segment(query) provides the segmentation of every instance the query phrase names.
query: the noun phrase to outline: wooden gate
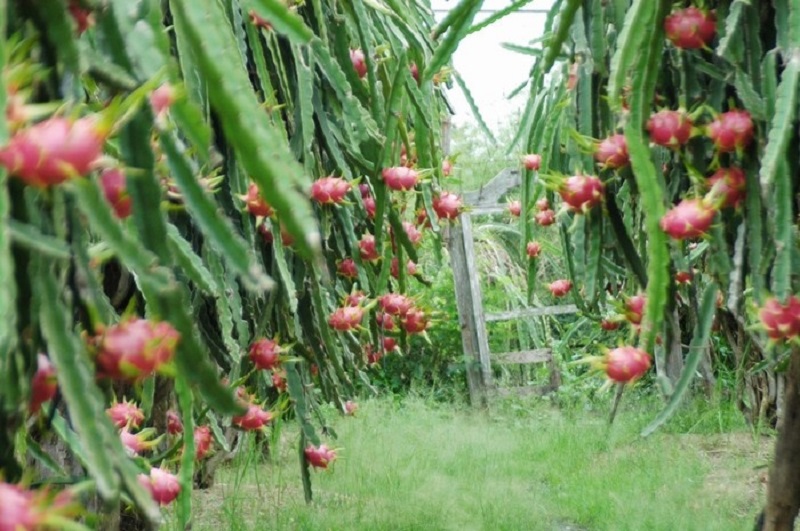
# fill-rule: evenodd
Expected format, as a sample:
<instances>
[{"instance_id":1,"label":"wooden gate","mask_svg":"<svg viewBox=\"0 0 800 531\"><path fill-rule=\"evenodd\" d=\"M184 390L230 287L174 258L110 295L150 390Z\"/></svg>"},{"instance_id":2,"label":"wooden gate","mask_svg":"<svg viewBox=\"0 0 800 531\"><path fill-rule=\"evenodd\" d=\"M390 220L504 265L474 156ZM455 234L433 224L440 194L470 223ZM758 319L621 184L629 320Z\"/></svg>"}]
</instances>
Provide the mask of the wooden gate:
<instances>
[{"instance_id":1,"label":"wooden gate","mask_svg":"<svg viewBox=\"0 0 800 531\"><path fill-rule=\"evenodd\" d=\"M499 199L512 189L520 185L520 170L506 169L477 191L464 194L464 202L472 209L459 215L459 222L451 227L447 243L453 271L457 305L464 352L468 359L467 376L471 403L475 406L486 406L491 394L507 394L513 392L523 394L544 393L557 389L560 384L560 374L551 349L546 348L494 354L490 352L486 323L549 315L577 313L576 305L566 305L547 307L528 307L500 313L484 314L479 274L476 262L471 216L504 212L507 206L499 204ZM550 371L549 384L542 387L523 387L508 389L498 389L494 386L491 367L491 362L506 364L547 363Z\"/></svg>"}]
</instances>

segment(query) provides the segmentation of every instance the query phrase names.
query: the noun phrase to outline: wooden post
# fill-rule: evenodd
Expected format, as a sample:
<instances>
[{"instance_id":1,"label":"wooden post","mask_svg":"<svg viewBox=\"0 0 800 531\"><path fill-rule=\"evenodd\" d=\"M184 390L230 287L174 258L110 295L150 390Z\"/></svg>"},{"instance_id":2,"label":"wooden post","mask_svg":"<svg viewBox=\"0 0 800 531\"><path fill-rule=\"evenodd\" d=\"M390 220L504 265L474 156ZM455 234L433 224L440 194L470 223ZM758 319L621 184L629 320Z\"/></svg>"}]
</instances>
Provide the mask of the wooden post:
<instances>
[{"instance_id":1,"label":"wooden post","mask_svg":"<svg viewBox=\"0 0 800 531\"><path fill-rule=\"evenodd\" d=\"M449 229L448 247L454 280L456 300L462 339L462 345L467 363L466 373L471 405L475 407L486 407L488 403L480 365L480 357L478 345L477 328L475 322L473 309L476 305L470 286L469 275L466 268L467 262L467 256L464 245L465 241L462 225L452 225Z\"/></svg>"}]
</instances>

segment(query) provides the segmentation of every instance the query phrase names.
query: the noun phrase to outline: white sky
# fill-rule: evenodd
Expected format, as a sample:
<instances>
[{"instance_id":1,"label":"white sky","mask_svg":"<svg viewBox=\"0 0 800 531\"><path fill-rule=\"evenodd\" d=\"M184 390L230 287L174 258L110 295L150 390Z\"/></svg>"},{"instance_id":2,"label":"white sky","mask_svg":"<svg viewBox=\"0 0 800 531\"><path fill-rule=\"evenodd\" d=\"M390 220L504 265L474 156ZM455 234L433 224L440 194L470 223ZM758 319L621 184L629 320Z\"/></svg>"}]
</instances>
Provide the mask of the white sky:
<instances>
[{"instance_id":1,"label":"white sky","mask_svg":"<svg viewBox=\"0 0 800 531\"><path fill-rule=\"evenodd\" d=\"M502 123L521 110L527 96L527 91L509 101L505 98L512 90L525 80L533 63L533 57L510 51L500 47L503 42L524 45L542 36L546 15L542 13L517 12L476 33L469 35L462 41L453 58L453 65L461 75L472 94L486 123L494 130ZM474 121L472 113L459 87L455 85L448 95L456 114L452 117L456 125ZM475 24L493 14L488 10L498 10L510 4L512 0L485 0L482 10L475 18ZM431 0L437 21L444 17L447 11L457 5L457 0ZM551 8L553 0L533 0L522 9L529 10L545 10Z\"/></svg>"}]
</instances>

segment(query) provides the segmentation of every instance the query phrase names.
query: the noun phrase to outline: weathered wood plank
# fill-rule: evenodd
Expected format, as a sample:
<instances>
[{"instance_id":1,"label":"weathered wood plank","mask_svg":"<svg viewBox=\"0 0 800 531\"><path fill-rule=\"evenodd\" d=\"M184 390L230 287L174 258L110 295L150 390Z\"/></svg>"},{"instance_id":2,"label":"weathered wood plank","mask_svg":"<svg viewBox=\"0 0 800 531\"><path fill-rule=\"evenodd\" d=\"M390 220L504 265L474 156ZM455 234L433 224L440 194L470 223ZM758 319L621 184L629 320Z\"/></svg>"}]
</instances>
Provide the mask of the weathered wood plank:
<instances>
[{"instance_id":1,"label":"weathered wood plank","mask_svg":"<svg viewBox=\"0 0 800 531\"><path fill-rule=\"evenodd\" d=\"M496 205L501 197L510 190L521 185L521 177L519 169L504 169L491 180L480 188L479 190L465 193L463 197L466 204L471 205Z\"/></svg>"},{"instance_id":2,"label":"weathered wood plank","mask_svg":"<svg viewBox=\"0 0 800 531\"><path fill-rule=\"evenodd\" d=\"M470 216L462 213L459 217L463 238L466 270L472 301L472 309L476 335L478 351L482 372L484 386L489 389L492 385L492 377L490 361L490 353L486 328L480 284L479 274L475 260L474 240Z\"/></svg>"},{"instance_id":3,"label":"weathered wood plank","mask_svg":"<svg viewBox=\"0 0 800 531\"><path fill-rule=\"evenodd\" d=\"M576 305L562 305L558 306L521 308L505 312L494 313L485 315L485 322L505 321L527 317L532 317L548 315L571 314L577 313L578 309Z\"/></svg>"},{"instance_id":4,"label":"weathered wood plank","mask_svg":"<svg viewBox=\"0 0 800 531\"><path fill-rule=\"evenodd\" d=\"M464 249L464 236L460 225L454 224L448 228L447 237L447 243L454 280L456 301L462 340L462 346L467 363L466 373L471 405L475 407L486 407L487 399L483 379L479 349L473 310L474 303L470 289L469 276L466 269L467 260Z\"/></svg>"},{"instance_id":5,"label":"weathered wood plank","mask_svg":"<svg viewBox=\"0 0 800 531\"><path fill-rule=\"evenodd\" d=\"M494 362L502 364L524 364L550 362L552 361L552 351L548 348L540 348L531 350L512 352L508 352L500 354L493 354Z\"/></svg>"}]
</instances>

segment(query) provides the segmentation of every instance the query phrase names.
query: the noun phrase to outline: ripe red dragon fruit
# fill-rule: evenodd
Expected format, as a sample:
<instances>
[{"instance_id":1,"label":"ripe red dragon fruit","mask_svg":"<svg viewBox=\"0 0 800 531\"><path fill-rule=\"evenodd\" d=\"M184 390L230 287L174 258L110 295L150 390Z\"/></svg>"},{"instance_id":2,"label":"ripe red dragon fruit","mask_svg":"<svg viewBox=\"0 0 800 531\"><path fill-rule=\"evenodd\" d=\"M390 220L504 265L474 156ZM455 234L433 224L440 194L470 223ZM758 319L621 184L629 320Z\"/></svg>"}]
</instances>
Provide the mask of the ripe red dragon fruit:
<instances>
[{"instance_id":1,"label":"ripe red dragon fruit","mask_svg":"<svg viewBox=\"0 0 800 531\"><path fill-rule=\"evenodd\" d=\"M271 371L280 364L280 355L283 351L281 346L275 341L267 338L262 338L253 342L249 350L249 357L257 369Z\"/></svg>"},{"instance_id":2,"label":"ripe red dragon fruit","mask_svg":"<svg viewBox=\"0 0 800 531\"><path fill-rule=\"evenodd\" d=\"M549 201L546 197L542 197L536 201L535 205L538 211L545 211L550 210L550 205Z\"/></svg>"},{"instance_id":3,"label":"ripe red dragon fruit","mask_svg":"<svg viewBox=\"0 0 800 531\"><path fill-rule=\"evenodd\" d=\"M371 234L364 234L359 242L359 249L361 260L373 262L380 259L380 255L376 247L375 237Z\"/></svg>"},{"instance_id":4,"label":"ripe red dragon fruit","mask_svg":"<svg viewBox=\"0 0 800 531\"><path fill-rule=\"evenodd\" d=\"M397 341L394 337L383 337L382 343L382 347L385 352L390 352L394 351L397 347Z\"/></svg>"},{"instance_id":5,"label":"ripe red dragon fruit","mask_svg":"<svg viewBox=\"0 0 800 531\"><path fill-rule=\"evenodd\" d=\"M361 197L364 198L369 197L371 194L371 190L369 184L365 183L360 183L358 186Z\"/></svg>"},{"instance_id":6,"label":"ripe red dragon fruit","mask_svg":"<svg viewBox=\"0 0 800 531\"><path fill-rule=\"evenodd\" d=\"M358 49L350 49L350 58L352 65L358 76L358 77L363 79L367 73L367 65L365 60L365 56L362 50Z\"/></svg>"},{"instance_id":7,"label":"ripe red dragon fruit","mask_svg":"<svg viewBox=\"0 0 800 531\"><path fill-rule=\"evenodd\" d=\"M424 332L428 327L430 322L428 317L423 310L416 308L412 308L401 318L401 325L407 334L419 334Z\"/></svg>"},{"instance_id":8,"label":"ripe red dragon fruit","mask_svg":"<svg viewBox=\"0 0 800 531\"><path fill-rule=\"evenodd\" d=\"M754 125L750 113L743 110L733 110L720 114L707 128L708 135L719 152L727 152L740 151L749 146L753 139L754 135Z\"/></svg>"},{"instance_id":9,"label":"ripe red dragon fruit","mask_svg":"<svg viewBox=\"0 0 800 531\"><path fill-rule=\"evenodd\" d=\"M315 201L321 204L341 204L345 199L347 194L351 190L352 185L342 178L329 176L317 180L312 184L311 193L311 198Z\"/></svg>"},{"instance_id":10,"label":"ripe red dragon fruit","mask_svg":"<svg viewBox=\"0 0 800 531\"><path fill-rule=\"evenodd\" d=\"M205 458L211 450L213 442L213 438L209 426L197 426L194 430L193 435L195 450L195 459L199 461Z\"/></svg>"},{"instance_id":11,"label":"ripe red dragon fruit","mask_svg":"<svg viewBox=\"0 0 800 531\"><path fill-rule=\"evenodd\" d=\"M132 206L132 201L127 192L126 179L125 174L118 168L104 170L100 175L99 180L101 188L106 199L113 209L117 217L121 219L127 218L131 214Z\"/></svg>"},{"instance_id":12,"label":"ripe red dragon fruit","mask_svg":"<svg viewBox=\"0 0 800 531\"><path fill-rule=\"evenodd\" d=\"M141 486L147 490L151 495L154 501L163 506L169 504L177 498L181 490L180 482L177 476L159 467L152 467L149 474L139 474L137 478Z\"/></svg>"},{"instance_id":13,"label":"ripe red dragon fruit","mask_svg":"<svg viewBox=\"0 0 800 531\"><path fill-rule=\"evenodd\" d=\"M357 403L349 400L345 402L344 407L344 411L346 415L350 416L354 416L359 407Z\"/></svg>"},{"instance_id":14,"label":"ripe red dragon fruit","mask_svg":"<svg viewBox=\"0 0 800 531\"><path fill-rule=\"evenodd\" d=\"M258 227L258 231L262 238L265 243L269 245L274 242L274 236L269 226L265 223L261 223Z\"/></svg>"},{"instance_id":15,"label":"ripe red dragon fruit","mask_svg":"<svg viewBox=\"0 0 800 531\"><path fill-rule=\"evenodd\" d=\"M526 154L522 157L522 161L525 168L530 171L539 171L541 164L541 156L537 154Z\"/></svg>"},{"instance_id":16,"label":"ripe red dragon fruit","mask_svg":"<svg viewBox=\"0 0 800 531\"><path fill-rule=\"evenodd\" d=\"M95 337L92 341L97 352L96 362L101 376L116 379L140 381L153 373L172 359L180 337L179 333L167 322L155 322L143 319L133 318L107 328L99 337Z\"/></svg>"},{"instance_id":17,"label":"ripe red dragon fruit","mask_svg":"<svg viewBox=\"0 0 800 531\"><path fill-rule=\"evenodd\" d=\"M21 179L27 184L38 187L46 187L59 184L71 178L87 175L101 155L106 134L93 117L85 117L74 121L59 117L54 117L16 132L7 145L0 150L0 165L4 166L10 174Z\"/></svg>"},{"instance_id":18,"label":"ripe red dragon fruit","mask_svg":"<svg viewBox=\"0 0 800 531\"><path fill-rule=\"evenodd\" d=\"M378 298L378 302L381 309L386 313L391 315L404 316L414 305L413 301L404 295L396 293L387 293Z\"/></svg>"},{"instance_id":19,"label":"ripe red dragon fruit","mask_svg":"<svg viewBox=\"0 0 800 531\"><path fill-rule=\"evenodd\" d=\"M553 296L557 297L561 297L566 295L570 291L572 287L572 282L566 279L558 279L549 284L548 288Z\"/></svg>"},{"instance_id":20,"label":"ripe red dragon fruit","mask_svg":"<svg viewBox=\"0 0 800 531\"><path fill-rule=\"evenodd\" d=\"M355 291L355 292L348 294L344 301L347 306L359 306L366 298L366 294L362 291Z\"/></svg>"},{"instance_id":21,"label":"ripe red dragon fruit","mask_svg":"<svg viewBox=\"0 0 800 531\"><path fill-rule=\"evenodd\" d=\"M788 299L784 305L776 298L770 298L766 300L763 306L759 311L759 318L763 327L771 341L790 340L796 339L800 333L800 298L792 294Z\"/></svg>"},{"instance_id":22,"label":"ripe red dragon fruit","mask_svg":"<svg viewBox=\"0 0 800 531\"><path fill-rule=\"evenodd\" d=\"M688 142L691 137L693 124L687 115L683 111L661 110L650 117L647 123L647 128L651 141L659 145L667 147L671 149L676 149Z\"/></svg>"},{"instance_id":23,"label":"ripe red dragon fruit","mask_svg":"<svg viewBox=\"0 0 800 531\"><path fill-rule=\"evenodd\" d=\"M415 62L410 64L409 70L411 74L413 79L418 83L419 83L419 71L418 67Z\"/></svg>"},{"instance_id":24,"label":"ripe red dragon fruit","mask_svg":"<svg viewBox=\"0 0 800 531\"><path fill-rule=\"evenodd\" d=\"M453 166L452 162L448 159L444 159L442 162L441 166L442 174L444 177L448 177L452 174Z\"/></svg>"},{"instance_id":25,"label":"ripe red dragon fruit","mask_svg":"<svg viewBox=\"0 0 800 531\"><path fill-rule=\"evenodd\" d=\"M383 352L376 349L371 345L367 344L364 348L364 353L366 357L367 364L370 366L377 364L383 356L384 354Z\"/></svg>"},{"instance_id":26,"label":"ripe red dragon fruit","mask_svg":"<svg viewBox=\"0 0 800 531\"><path fill-rule=\"evenodd\" d=\"M620 325L619 321L608 319L603 319L600 324L602 329L608 331L613 331L618 329Z\"/></svg>"},{"instance_id":27,"label":"ripe red dragon fruit","mask_svg":"<svg viewBox=\"0 0 800 531\"><path fill-rule=\"evenodd\" d=\"M329 448L324 444L317 447L310 445L303 451L308 464L315 468L323 469L327 469L328 465L332 463L337 457L335 450Z\"/></svg>"},{"instance_id":28,"label":"ripe red dragon fruit","mask_svg":"<svg viewBox=\"0 0 800 531\"><path fill-rule=\"evenodd\" d=\"M746 194L746 177L744 171L738 167L733 166L726 168L721 168L714 173L707 181L709 186L715 195L719 195L725 199L721 207L738 207L744 199ZM712 198L709 202L714 205L714 201Z\"/></svg>"},{"instance_id":29,"label":"ripe red dragon fruit","mask_svg":"<svg viewBox=\"0 0 800 531\"><path fill-rule=\"evenodd\" d=\"M68 10L76 25L78 35L82 35L85 31L94 25L94 18L90 10L83 8L77 0L70 0L68 6Z\"/></svg>"},{"instance_id":30,"label":"ripe red dragon fruit","mask_svg":"<svg viewBox=\"0 0 800 531\"><path fill-rule=\"evenodd\" d=\"M520 217L522 209L521 202L518 200L514 200L508 203L508 210L511 216L516 217Z\"/></svg>"},{"instance_id":31,"label":"ripe red dragon fruit","mask_svg":"<svg viewBox=\"0 0 800 531\"><path fill-rule=\"evenodd\" d=\"M576 175L568 178L562 182L559 189L559 193L566 204L573 210L577 212L587 212L597 205L602 201L604 192L604 186L601 180L597 176Z\"/></svg>"},{"instance_id":32,"label":"ripe red dragon fruit","mask_svg":"<svg viewBox=\"0 0 800 531\"><path fill-rule=\"evenodd\" d=\"M358 277L358 269L356 264L353 259L348 257L340 261L337 265L337 270L338 274L346 278L350 279L354 279Z\"/></svg>"},{"instance_id":33,"label":"ripe red dragon fruit","mask_svg":"<svg viewBox=\"0 0 800 531\"><path fill-rule=\"evenodd\" d=\"M280 230L281 242L284 247L291 247L294 243L295 240L281 223Z\"/></svg>"},{"instance_id":34,"label":"ripe red dragon fruit","mask_svg":"<svg viewBox=\"0 0 800 531\"><path fill-rule=\"evenodd\" d=\"M625 303L625 310L624 314L627 320L632 324L636 325L641 324L647 300L645 295L640 293L628 298Z\"/></svg>"},{"instance_id":35,"label":"ripe red dragon fruit","mask_svg":"<svg viewBox=\"0 0 800 531\"><path fill-rule=\"evenodd\" d=\"M399 278L399 262L397 257L393 257L390 270L391 275L395 278ZM407 266L406 268L408 275L414 276L418 273L417 264L409 259L407 262Z\"/></svg>"},{"instance_id":36,"label":"ripe red dragon fruit","mask_svg":"<svg viewBox=\"0 0 800 531\"><path fill-rule=\"evenodd\" d=\"M349 331L359 327L363 319L364 309L359 306L347 306L338 308L332 313L328 320L328 324L335 330L340 331Z\"/></svg>"},{"instance_id":37,"label":"ripe red dragon fruit","mask_svg":"<svg viewBox=\"0 0 800 531\"><path fill-rule=\"evenodd\" d=\"M270 22L256 14L255 10L250 10L249 15L251 23L255 26L270 32L273 28Z\"/></svg>"},{"instance_id":38,"label":"ripe red dragon fruit","mask_svg":"<svg viewBox=\"0 0 800 531\"><path fill-rule=\"evenodd\" d=\"M630 162L629 154L626 140L624 135L620 134L614 134L601 141L597 146L594 155L595 160L604 168L617 169L627 166Z\"/></svg>"},{"instance_id":39,"label":"ripe red dragon fruit","mask_svg":"<svg viewBox=\"0 0 800 531\"><path fill-rule=\"evenodd\" d=\"M555 213L552 209L549 209L538 212L535 216L535 222L542 226L547 226L552 225L555 221L556 217Z\"/></svg>"},{"instance_id":40,"label":"ripe red dragon fruit","mask_svg":"<svg viewBox=\"0 0 800 531\"><path fill-rule=\"evenodd\" d=\"M248 191L246 195L241 198L245 201L248 211L251 215L259 217L270 217L274 215L274 210L260 195L257 185L255 183L251 183L248 188Z\"/></svg>"},{"instance_id":41,"label":"ripe red dragon fruit","mask_svg":"<svg viewBox=\"0 0 800 531\"><path fill-rule=\"evenodd\" d=\"M251 431L259 430L270 423L273 418L273 414L270 412L255 404L249 404L247 407L247 411L244 415L238 416L234 416L232 419L232 424L244 430Z\"/></svg>"},{"instance_id":42,"label":"ripe red dragon fruit","mask_svg":"<svg viewBox=\"0 0 800 531\"><path fill-rule=\"evenodd\" d=\"M428 217L426 209L422 207L415 212L416 216L416 225L423 228L431 228L432 226L429 218Z\"/></svg>"},{"instance_id":43,"label":"ripe red dragon fruit","mask_svg":"<svg viewBox=\"0 0 800 531\"><path fill-rule=\"evenodd\" d=\"M138 428L145 419L144 413L134 402L124 401L115 403L105 411L115 426L120 429L125 428Z\"/></svg>"},{"instance_id":44,"label":"ripe red dragon fruit","mask_svg":"<svg viewBox=\"0 0 800 531\"><path fill-rule=\"evenodd\" d=\"M664 28L667 37L677 48L686 49L699 49L708 46L716 34L716 18L714 12L703 11L693 6L683 9L676 10L664 19Z\"/></svg>"},{"instance_id":45,"label":"ripe red dragon fruit","mask_svg":"<svg viewBox=\"0 0 800 531\"><path fill-rule=\"evenodd\" d=\"M412 245L416 247L421 243L423 237L423 233L412 223L407 221L403 221L402 225L407 236Z\"/></svg>"},{"instance_id":46,"label":"ripe red dragon fruit","mask_svg":"<svg viewBox=\"0 0 800 531\"><path fill-rule=\"evenodd\" d=\"M643 350L630 346L624 346L613 349L605 354L603 363L607 376L615 382L624 383L630 382L638 379L648 371L651 365L651 356Z\"/></svg>"},{"instance_id":47,"label":"ripe red dragon fruit","mask_svg":"<svg viewBox=\"0 0 800 531\"><path fill-rule=\"evenodd\" d=\"M381 312L376 312L376 320L378 324L382 329L387 331L391 331L395 329L395 321L393 316L387 313Z\"/></svg>"},{"instance_id":48,"label":"ripe red dragon fruit","mask_svg":"<svg viewBox=\"0 0 800 531\"><path fill-rule=\"evenodd\" d=\"M538 257L541 251L541 245L536 241L529 241L526 246L526 251L527 255L530 259L534 259Z\"/></svg>"},{"instance_id":49,"label":"ripe red dragon fruit","mask_svg":"<svg viewBox=\"0 0 800 531\"><path fill-rule=\"evenodd\" d=\"M29 410L32 414L38 412L42 405L46 402L50 401L55 395L57 391L57 381L55 369L47 356L41 353L37 354L37 361L38 365L31 382L31 396Z\"/></svg>"},{"instance_id":50,"label":"ripe red dragon fruit","mask_svg":"<svg viewBox=\"0 0 800 531\"><path fill-rule=\"evenodd\" d=\"M164 83L152 92L149 97L149 100L154 112L157 117L166 113L171 106L176 100L176 93L174 88L168 83Z\"/></svg>"},{"instance_id":51,"label":"ripe red dragon fruit","mask_svg":"<svg viewBox=\"0 0 800 531\"><path fill-rule=\"evenodd\" d=\"M169 410L166 415L167 425L167 430L168 434L173 435L177 435L183 433L183 427L182 422L178 414L174 410Z\"/></svg>"},{"instance_id":52,"label":"ripe red dragon fruit","mask_svg":"<svg viewBox=\"0 0 800 531\"><path fill-rule=\"evenodd\" d=\"M675 275L675 282L679 284L687 284L691 283L693 276L692 271L678 271Z\"/></svg>"},{"instance_id":53,"label":"ripe red dragon fruit","mask_svg":"<svg viewBox=\"0 0 800 531\"><path fill-rule=\"evenodd\" d=\"M159 443L162 437L153 438L155 435L155 430L152 428L147 428L135 433L130 432L128 427L123 427L119 433L120 439L127 453L132 457L142 454L155 448Z\"/></svg>"},{"instance_id":54,"label":"ripe red dragon fruit","mask_svg":"<svg viewBox=\"0 0 800 531\"><path fill-rule=\"evenodd\" d=\"M678 240L697 238L705 234L710 227L717 211L700 199L684 199L665 214L660 221L661 228L671 237Z\"/></svg>"},{"instance_id":55,"label":"ripe red dragon fruit","mask_svg":"<svg viewBox=\"0 0 800 531\"><path fill-rule=\"evenodd\" d=\"M0 531L33 531L39 528L41 523L41 518L34 503L34 493L23 489L16 485L0 482L0 516Z\"/></svg>"},{"instance_id":56,"label":"ripe red dragon fruit","mask_svg":"<svg viewBox=\"0 0 800 531\"><path fill-rule=\"evenodd\" d=\"M450 220L455 219L463 211L463 207L461 199L459 196L453 193L445 191L433 198L433 208L439 218L442 218Z\"/></svg>"},{"instance_id":57,"label":"ripe red dragon fruit","mask_svg":"<svg viewBox=\"0 0 800 531\"><path fill-rule=\"evenodd\" d=\"M279 392L285 392L288 384L285 370L273 372L271 378L273 387Z\"/></svg>"},{"instance_id":58,"label":"ripe red dragon fruit","mask_svg":"<svg viewBox=\"0 0 800 531\"><path fill-rule=\"evenodd\" d=\"M18 485L0 482L0 531L37 531L47 529L60 529L64 524L66 518L75 517L80 512L80 508L75 502L72 493L68 491L63 491L56 493L47 488L35 491L26 489Z\"/></svg>"},{"instance_id":59,"label":"ripe red dragon fruit","mask_svg":"<svg viewBox=\"0 0 800 531\"><path fill-rule=\"evenodd\" d=\"M372 219L376 216L377 205L375 200L373 196L368 196L362 199L368 218Z\"/></svg>"},{"instance_id":60,"label":"ripe red dragon fruit","mask_svg":"<svg viewBox=\"0 0 800 531\"><path fill-rule=\"evenodd\" d=\"M407 191L413 189L419 181L419 175L415 170L404 166L386 168L382 172L382 177L387 187L396 191Z\"/></svg>"}]
</instances>

